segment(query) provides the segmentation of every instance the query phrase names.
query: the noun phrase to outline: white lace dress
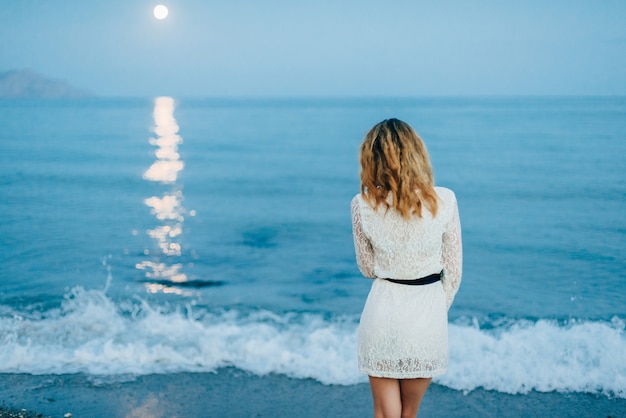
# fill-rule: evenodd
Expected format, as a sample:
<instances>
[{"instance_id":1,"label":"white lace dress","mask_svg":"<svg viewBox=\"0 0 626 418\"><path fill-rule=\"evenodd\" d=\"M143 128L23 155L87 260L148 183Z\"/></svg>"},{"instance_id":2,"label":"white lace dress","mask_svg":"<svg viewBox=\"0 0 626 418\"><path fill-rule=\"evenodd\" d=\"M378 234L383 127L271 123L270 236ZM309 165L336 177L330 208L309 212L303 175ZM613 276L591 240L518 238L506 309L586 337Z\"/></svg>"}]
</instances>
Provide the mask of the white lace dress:
<instances>
[{"instance_id":1,"label":"white lace dress","mask_svg":"<svg viewBox=\"0 0 626 418\"><path fill-rule=\"evenodd\" d=\"M437 216L433 218L427 209L423 209L421 218L415 216L406 221L397 211L380 206L376 211L358 194L352 201L351 208L354 240L358 266L364 276L375 279L373 283L362 314L358 330L358 359L360 372L371 376L397 378L432 377L446 373L448 362L448 320L447 313L461 282L462 264L461 231L456 198L450 189L435 187L439 200ZM383 278L411 280L437 273L443 270L444 274L442 281L419 286L392 283Z\"/></svg>"}]
</instances>

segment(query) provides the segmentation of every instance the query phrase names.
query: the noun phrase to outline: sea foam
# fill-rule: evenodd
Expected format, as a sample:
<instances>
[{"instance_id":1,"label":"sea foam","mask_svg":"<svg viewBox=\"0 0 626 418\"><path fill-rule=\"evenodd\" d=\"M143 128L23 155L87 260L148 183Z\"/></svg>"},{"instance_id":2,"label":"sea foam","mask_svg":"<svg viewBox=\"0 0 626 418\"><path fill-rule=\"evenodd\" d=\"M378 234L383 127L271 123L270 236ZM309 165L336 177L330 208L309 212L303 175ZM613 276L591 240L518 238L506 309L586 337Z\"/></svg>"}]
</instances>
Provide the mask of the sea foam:
<instances>
[{"instance_id":1,"label":"sea foam","mask_svg":"<svg viewBox=\"0 0 626 418\"><path fill-rule=\"evenodd\" d=\"M4 305L0 311L0 372L43 374L85 373L95 375L115 375L165 373L184 371L207 372L231 366L257 374L279 373L295 378L313 378L325 384L349 385L366 382L366 378L357 372L356 355L356 337L357 317L326 317L320 314L259 311L243 314L234 311L212 312L190 305L168 310L139 299L116 303L101 291L87 291L75 287L58 309L41 312L17 312ZM626 398L626 337L624 320L615 317L611 322L570 321L564 323L548 320L529 321L512 320L503 325L479 325L476 320L450 324L450 362L448 374L436 379L437 383L459 390L467 391L482 388L515 394L536 391L585 392Z\"/></svg>"},{"instance_id":2,"label":"sea foam","mask_svg":"<svg viewBox=\"0 0 626 418\"><path fill-rule=\"evenodd\" d=\"M532 390L543 392L551 391L601 393L611 396L626 398L626 339L624 320L615 317L610 323L571 320L563 325L551 320L519 321L487 331L477 326L462 326L451 324L450 329L450 365L448 374L440 378L438 382L452 388L467 391L480 387L513 394L526 393Z\"/></svg>"}]
</instances>

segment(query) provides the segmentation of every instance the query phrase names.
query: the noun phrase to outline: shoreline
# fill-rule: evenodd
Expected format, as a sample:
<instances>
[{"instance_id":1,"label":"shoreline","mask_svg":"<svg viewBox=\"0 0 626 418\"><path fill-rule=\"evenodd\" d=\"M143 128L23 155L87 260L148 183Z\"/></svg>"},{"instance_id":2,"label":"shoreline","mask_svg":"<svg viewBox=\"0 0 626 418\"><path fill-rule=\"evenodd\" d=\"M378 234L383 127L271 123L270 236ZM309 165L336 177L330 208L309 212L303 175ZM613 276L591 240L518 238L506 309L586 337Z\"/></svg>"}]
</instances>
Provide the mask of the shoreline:
<instances>
[{"instance_id":1,"label":"shoreline","mask_svg":"<svg viewBox=\"0 0 626 418\"><path fill-rule=\"evenodd\" d=\"M189 417L212 416L245 417L272 417L284 415L305 417L365 417L373 415L369 388L367 384L347 386L325 385L311 379L295 379L280 375L257 376L234 368L223 368L214 373L178 373L158 375L122 376L0 374L0 417L63 417L68 413L75 417L91 416L100 417ZM542 393L534 392L524 395L512 395L479 389L467 394L432 383L422 403L419 417L508 417L531 416L587 417L613 417L626 416L626 399L610 398L603 395L572 393Z\"/></svg>"}]
</instances>

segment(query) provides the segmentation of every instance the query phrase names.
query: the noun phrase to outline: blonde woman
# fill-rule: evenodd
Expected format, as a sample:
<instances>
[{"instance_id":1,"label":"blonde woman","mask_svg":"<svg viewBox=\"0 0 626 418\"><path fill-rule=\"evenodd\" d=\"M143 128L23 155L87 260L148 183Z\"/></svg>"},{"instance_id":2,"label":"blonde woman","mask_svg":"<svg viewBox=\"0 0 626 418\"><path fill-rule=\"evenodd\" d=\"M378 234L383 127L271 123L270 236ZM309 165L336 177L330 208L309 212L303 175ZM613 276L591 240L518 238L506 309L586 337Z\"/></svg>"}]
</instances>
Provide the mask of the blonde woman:
<instances>
[{"instance_id":1,"label":"blonde woman","mask_svg":"<svg viewBox=\"0 0 626 418\"><path fill-rule=\"evenodd\" d=\"M388 119L374 126L366 136L360 148L361 178L361 193L355 196L351 204L353 231L358 267L364 276L374 279L361 318L358 331L358 358L360 371L368 375L373 399L375 418L416 417L420 403L433 377L445 373L448 365L448 311L461 282L462 262L461 230L455 194L449 189L434 186L432 169L427 150L421 139L409 125L397 119Z\"/></svg>"}]
</instances>

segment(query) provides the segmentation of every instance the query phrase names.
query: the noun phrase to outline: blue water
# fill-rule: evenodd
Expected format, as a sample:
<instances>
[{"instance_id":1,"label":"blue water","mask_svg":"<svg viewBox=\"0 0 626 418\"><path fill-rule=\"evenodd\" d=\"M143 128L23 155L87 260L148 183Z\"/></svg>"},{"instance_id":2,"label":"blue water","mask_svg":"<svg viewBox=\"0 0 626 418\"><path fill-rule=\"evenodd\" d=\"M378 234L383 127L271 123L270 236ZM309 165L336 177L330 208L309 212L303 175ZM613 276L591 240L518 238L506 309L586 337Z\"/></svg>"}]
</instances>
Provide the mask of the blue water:
<instances>
[{"instance_id":1,"label":"blue water","mask_svg":"<svg viewBox=\"0 0 626 418\"><path fill-rule=\"evenodd\" d=\"M348 204L358 189L358 148L367 129L387 116L409 121L425 140L433 161L437 184L454 189L459 202L464 242L464 272L462 286L451 311L451 371L438 382L462 391L482 387L512 393L536 390L602 393L626 397L626 375L626 98L484 98L297 100L94 99L82 101L0 101L0 372L116 374L208 370L230 365L261 374L275 372L299 378L312 377L326 383L353 384L364 380L356 371L356 323L371 284L356 269Z\"/></svg>"}]
</instances>

